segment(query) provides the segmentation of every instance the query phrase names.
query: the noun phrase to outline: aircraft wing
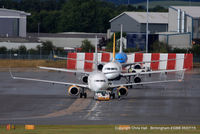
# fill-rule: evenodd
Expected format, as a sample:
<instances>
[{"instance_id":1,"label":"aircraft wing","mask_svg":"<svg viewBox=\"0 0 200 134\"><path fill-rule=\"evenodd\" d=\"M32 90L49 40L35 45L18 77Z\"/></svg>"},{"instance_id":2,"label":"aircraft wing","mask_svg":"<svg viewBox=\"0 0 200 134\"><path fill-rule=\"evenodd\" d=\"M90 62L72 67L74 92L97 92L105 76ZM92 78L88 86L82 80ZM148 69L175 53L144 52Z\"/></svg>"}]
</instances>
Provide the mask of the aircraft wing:
<instances>
[{"instance_id":1,"label":"aircraft wing","mask_svg":"<svg viewBox=\"0 0 200 134\"><path fill-rule=\"evenodd\" d=\"M88 88L88 85L80 84L70 83L57 81L45 80L39 79L27 78L21 77L17 77L13 76L11 72L10 73L10 74L12 78L12 79L25 80L30 81L34 81L48 83L54 84L67 85L73 85L81 87Z\"/></svg>"},{"instance_id":2,"label":"aircraft wing","mask_svg":"<svg viewBox=\"0 0 200 134\"><path fill-rule=\"evenodd\" d=\"M167 70L153 71L146 72L134 73L121 73L121 76L125 76L124 77L128 76L141 75L154 74L158 73L162 73L175 72L184 72L185 70L186 69L182 69L178 70Z\"/></svg>"},{"instance_id":3,"label":"aircraft wing","mask_svg":"<svg viewBox=\"0 0 200 134\"><path fill-rule=\"evenodd\" d=\"M59 68L47 67L38 66L38 68L48 70L57 71L66 72L79 73L89 74L92 72L87 72L83 70L72 70L63 68Z\"/></svg>"},{"instance_id":4,"label":"aircraft wing","mask_svg":"<svg viewBox=\"0 0 200 134\"><path fill-rule=\"evenodd\" d=\"M140 85L152 84L163 83L176 82L180 82L183 80L181 79L173 79L175 80L170 80L156 81L147 82L135 83L122 84L118 84L114 85L116 84L112 84L111 83L110 88L114 88L122 86L129 86L133 85L131 86Z\"/></svg>"},{"instance_id":5,"label":"aircraft wing","mask_svg":"<svg viewBox=\"0 0 200 134\"><path fill-rule=\"evenodd\" d=\"M126 63L122 63L122 66L125 67L137 64L151 63L157 62L161 62L168 61L179 60L184 59L186 58L179 58L175 59L171 59L163 60L159 60L145 61L140 62Z\"/></svg>"},{"instance_id":6,"label":"aircraft wing","mask_svg":"<svg viewBox=\"0 0 200 134\"><path fill-rule=\"evenodd\" d=\"M79 60L75 58L73 58L61 57L54 55L54 58L59 59L66 60L70 60L83 61L90 63L94 63L95 64L97 62L90 60Z\"/></svg>"}]
</instances>

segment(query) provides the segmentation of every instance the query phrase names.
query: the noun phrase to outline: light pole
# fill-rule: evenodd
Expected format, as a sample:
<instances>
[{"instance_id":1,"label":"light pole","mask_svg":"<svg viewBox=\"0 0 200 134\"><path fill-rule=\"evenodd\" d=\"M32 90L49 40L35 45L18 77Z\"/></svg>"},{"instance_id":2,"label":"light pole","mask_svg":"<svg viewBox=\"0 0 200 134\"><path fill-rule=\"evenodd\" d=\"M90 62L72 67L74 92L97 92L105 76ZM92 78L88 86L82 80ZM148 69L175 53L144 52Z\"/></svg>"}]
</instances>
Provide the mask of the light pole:
<instances>
[{"instance_id":1,"label":"light pole","mask_svg":"<svg viewBox=\"0 0 200 134\"><path fill-rule=\"evenodd\" d=\"M146 53L148 53L148 23L149 21L148 14L149 0L147 0L147 5L146 8L147 6L146 13L147 11L146 15L147 17L146 28Z\"/></svg>"},{"instance_id":2,"label":"light pole","mask_svg":"<svg viewBox=\"0 0 200 134\"><path fill-rule=\"evenodd\" d=\"M40 23L38 23L38 35L39 37L40 29Z\"/></svg>"}]
</instances>

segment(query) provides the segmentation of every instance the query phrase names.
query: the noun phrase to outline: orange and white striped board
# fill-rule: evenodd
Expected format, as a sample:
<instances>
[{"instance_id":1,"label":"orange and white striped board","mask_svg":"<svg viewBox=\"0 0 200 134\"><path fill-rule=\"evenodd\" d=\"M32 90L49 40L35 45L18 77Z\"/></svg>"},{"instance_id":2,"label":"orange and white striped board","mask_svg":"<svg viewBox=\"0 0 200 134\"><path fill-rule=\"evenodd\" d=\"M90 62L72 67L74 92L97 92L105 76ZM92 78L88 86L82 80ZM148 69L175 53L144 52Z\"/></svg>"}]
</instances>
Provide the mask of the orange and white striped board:
<instances>
[{"instance_id":1,"label":"orange and white striped board","mask_svg":"<svg viewBox=\"0 0 200 134\"><path fill-rule=\"evenodd\" d=\"M127 63L142 62L148 61L152 61L163 60L158 62L145 63L145 66L150 67L151 67L152 70L164 70L181 69L185 69L189 70L192 69L193 65L193 55L191 54L170 53L169 53L132 53L134 54L129 54L127 55L128 57ZM67 69L72 69L74 70L79 69L89 71L93 69L94 69L94 64L90 62L84 61L85 60L89 60L94 61L95 59L95 53L68 53L68 58L73 58L77 60L69 59L67 61ZM112 60L112 53L98 53L98 62L108 62ZM179 59L177 60L167 60L169 59Z\"/></svg>"}]
</instances>

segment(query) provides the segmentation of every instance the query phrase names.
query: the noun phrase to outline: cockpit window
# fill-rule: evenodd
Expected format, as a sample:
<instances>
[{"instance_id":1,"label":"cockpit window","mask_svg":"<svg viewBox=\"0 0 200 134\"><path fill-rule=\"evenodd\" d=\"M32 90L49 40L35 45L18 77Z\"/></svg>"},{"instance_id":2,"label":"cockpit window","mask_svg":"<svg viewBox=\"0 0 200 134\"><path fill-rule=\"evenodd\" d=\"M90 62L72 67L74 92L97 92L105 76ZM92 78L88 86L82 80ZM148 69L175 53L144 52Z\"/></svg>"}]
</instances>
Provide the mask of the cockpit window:
<instances>
[{"instance_id":1,"label":"cockpit window","mask_svg":"<svg viewBox=\"0 0 200 134\"><path fill-rule=\"evenodd\" d=\"M117 68L106 68L106 70L117 70Z\"/></svg>"},{"instance_id":2,"label":"cockpit window","mask_svg":"<svg viewBox=\"0 0 200 134\"><path fill-rule=\"evenodd\" d=\"M111 70L117 70L117 68L111 68Z\"/></svg>"},{"instance_id":3,"label":"cockpit window","mask_svg":"<svg viewBox=\"0 0 200 134\"><path fill-rule=\"evenodd\" d=\"M96 82L107 82L104 80L96 80Z\"/></svg>"}]
</instances>

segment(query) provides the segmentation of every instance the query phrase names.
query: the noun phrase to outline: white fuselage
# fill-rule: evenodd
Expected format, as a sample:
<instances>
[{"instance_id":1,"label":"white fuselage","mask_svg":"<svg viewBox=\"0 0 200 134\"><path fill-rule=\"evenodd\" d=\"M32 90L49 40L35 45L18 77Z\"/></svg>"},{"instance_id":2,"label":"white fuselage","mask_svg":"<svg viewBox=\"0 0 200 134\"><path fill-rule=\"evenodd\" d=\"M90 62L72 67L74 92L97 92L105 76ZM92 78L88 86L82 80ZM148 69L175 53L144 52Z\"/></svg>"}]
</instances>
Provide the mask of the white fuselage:
<instances>
[{"instance_id":1,"label":"white fuselage","mask_svg":"<svg viewBox=\"0 0 200 134\"><path fill-rule=\"evenodd\" d=\"M106 90L108 87L108 80L102 72L95 72L91 73L88 77L88 85L90 90L91 88L91 90L96 92L100 90Z\"/></svg>"},{"instance_id":2,"label":"white fuselage","mask_svg":"<svg viewBox=\"0 0 200 134\"><path fill-rule=\"evenodd\" d=\"M122 71L122 67L120 63L116 61L111 61L113 62L106 63L103 67L102 71L105 75L107 79L114 79L120 76L120 75Z\"/></svg>"}]
</instances>

